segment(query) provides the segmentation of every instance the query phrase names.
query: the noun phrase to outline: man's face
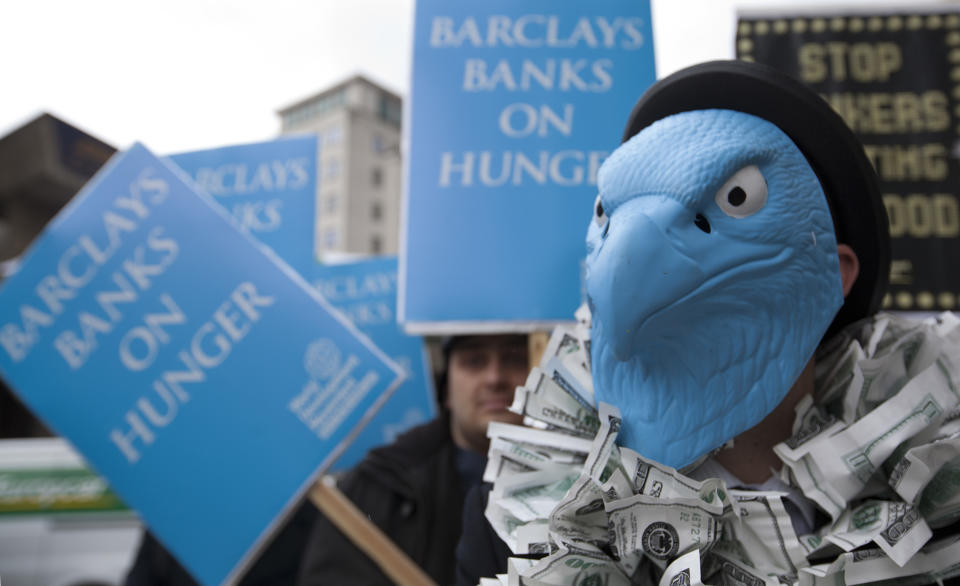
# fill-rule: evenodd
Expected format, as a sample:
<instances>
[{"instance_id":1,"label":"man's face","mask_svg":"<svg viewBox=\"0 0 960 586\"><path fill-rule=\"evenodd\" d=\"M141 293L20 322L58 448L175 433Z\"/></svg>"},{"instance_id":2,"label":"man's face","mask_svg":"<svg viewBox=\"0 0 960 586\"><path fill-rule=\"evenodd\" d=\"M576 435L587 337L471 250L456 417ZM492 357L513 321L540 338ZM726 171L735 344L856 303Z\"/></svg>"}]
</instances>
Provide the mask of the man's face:
<instances>
[{"instance_id":1,"label":"man's face","mask_svg":"<svg viewBox=\"0 0 960 586\"><path fill-rule=\"evenodd\" d=\"M507 410L513 399L515 388L524 384L529 373L527 337L523 335L497 335L493 336L472 336L456 340L450 352L448 368L448 384L446 404L451 414L451 430L455 443L460 447L484 453L488 444L486 430L490 421L499 421L519 424L523 417Z\"/></svg>"}]
</instances>

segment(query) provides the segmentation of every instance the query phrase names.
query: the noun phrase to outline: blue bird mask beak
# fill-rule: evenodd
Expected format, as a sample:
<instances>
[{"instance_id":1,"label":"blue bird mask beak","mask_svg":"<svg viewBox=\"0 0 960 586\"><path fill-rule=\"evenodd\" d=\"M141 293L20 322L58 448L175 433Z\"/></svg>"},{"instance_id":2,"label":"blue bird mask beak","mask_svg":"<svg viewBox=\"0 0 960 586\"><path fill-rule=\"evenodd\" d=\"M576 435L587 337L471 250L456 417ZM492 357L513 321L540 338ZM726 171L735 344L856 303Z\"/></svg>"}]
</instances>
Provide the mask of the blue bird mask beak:
<instances>
[{"instance_id":1,"label":"blue bird mask beak","mask_svg":"<svg viewBox=\"0 0 960 586\"><path fill-rule=\"evenodd\" d=\"M611 326L607 334L617 360L627 360L641 351L645 340L652 339L643 335L644 327L657 312L667 308L702 284L706 275L697 262L683 253L672 236L682 232L691 221L693 215L681 204L664 196L651 195L633 199L617 209L616 217L610 219L601 244L603 254L598 254L591 267L591 277L588 281L587 291L598 320ZM643 284L637 287L638 276Z\"/></svg>"}]
</instances>

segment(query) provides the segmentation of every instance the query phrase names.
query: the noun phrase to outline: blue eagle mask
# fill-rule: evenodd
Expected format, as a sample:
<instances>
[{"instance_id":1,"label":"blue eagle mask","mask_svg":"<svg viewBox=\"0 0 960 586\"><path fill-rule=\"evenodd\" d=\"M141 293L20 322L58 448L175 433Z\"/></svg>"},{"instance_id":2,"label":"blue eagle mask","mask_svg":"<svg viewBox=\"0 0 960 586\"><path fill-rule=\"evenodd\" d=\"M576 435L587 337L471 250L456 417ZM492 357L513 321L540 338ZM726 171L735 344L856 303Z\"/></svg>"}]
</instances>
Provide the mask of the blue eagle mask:
<instances>
[{"instance_id":1,"label":"blue eagle mask","mask_svg":"<svg viewBox=\"0 0 960 586\"><path fill-rule=\"evenodd\" d=\"M596 398L617 406L623 415L622 442L645 456L680 469L761 421L780 403L801 373L843 302L836 238L828 204L818 178L796 145L777 126L761 118L732 110L698 110L671 115L650 125L618 148L599 169L599 194L587 234L586 289L592 314L592 357Z\"/></svg>"}]
</instances>

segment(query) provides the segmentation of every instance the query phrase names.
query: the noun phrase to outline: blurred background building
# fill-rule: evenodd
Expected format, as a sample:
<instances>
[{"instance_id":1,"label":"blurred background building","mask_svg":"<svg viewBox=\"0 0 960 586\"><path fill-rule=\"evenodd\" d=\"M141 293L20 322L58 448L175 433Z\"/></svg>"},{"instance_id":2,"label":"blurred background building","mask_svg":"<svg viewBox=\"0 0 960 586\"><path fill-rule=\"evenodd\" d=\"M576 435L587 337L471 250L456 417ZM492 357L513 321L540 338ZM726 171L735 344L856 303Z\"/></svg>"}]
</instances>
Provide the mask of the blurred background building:
<instances>
[{"instance_id":1,"label":"blurred background building","mask_svg":"<svg viewBox=\"0 0 960 586\"><path fill-rule=\"evenodd\" d=\"M114 147L52 115L44 113L29 121L0 139L0 261L6 261L19 255L53 216L116 151Z\"/></svg>"},{"instance_id":2,"label":"blurred background building","mask_svg":"<svg viewBox=\"0 0 960 586\"><path fill-rule=\"evenodd\" d=\"M401 158L400 154L402 98L363 76L357 75L278 111L281 121L281 134L317 133L319 142L318 193L316 204L316 222L315 255L320 259L335 257L340 253L397 254L399 234L401 182Z\"/></svg>"}]
</instances>

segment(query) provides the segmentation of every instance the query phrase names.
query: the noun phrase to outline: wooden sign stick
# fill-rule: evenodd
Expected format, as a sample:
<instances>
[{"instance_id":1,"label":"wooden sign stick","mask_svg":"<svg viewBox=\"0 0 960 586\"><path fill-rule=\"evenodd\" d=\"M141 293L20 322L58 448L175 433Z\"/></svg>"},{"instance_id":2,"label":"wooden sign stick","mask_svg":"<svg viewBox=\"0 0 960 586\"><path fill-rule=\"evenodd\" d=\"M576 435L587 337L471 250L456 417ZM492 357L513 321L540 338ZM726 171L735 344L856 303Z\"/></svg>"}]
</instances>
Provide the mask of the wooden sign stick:
<instances>
[{"instance_id":1,"label":"wooden sign stick","mask_svg":"<svg viewBox=\"0 0 960 586\"><path fill-rule=\"evenodd\" d=\"M338 490L332 477L326 475L310 489L310 499L330 521L375 563L397 586L437 586L435 582L418 566L347 498Z\"/></svg>"},{"instance_id":2,"label":"wooden sign stick","mask_svg":"<svg viewBox=\"0 0 960 586\"><path fill-rule=\"evenodd\" d=\"M530 333L528 340L529 365L532 367L539 364L549 341L549 332L545 331L538 331Z\"/></svg>"}]
</instances>

